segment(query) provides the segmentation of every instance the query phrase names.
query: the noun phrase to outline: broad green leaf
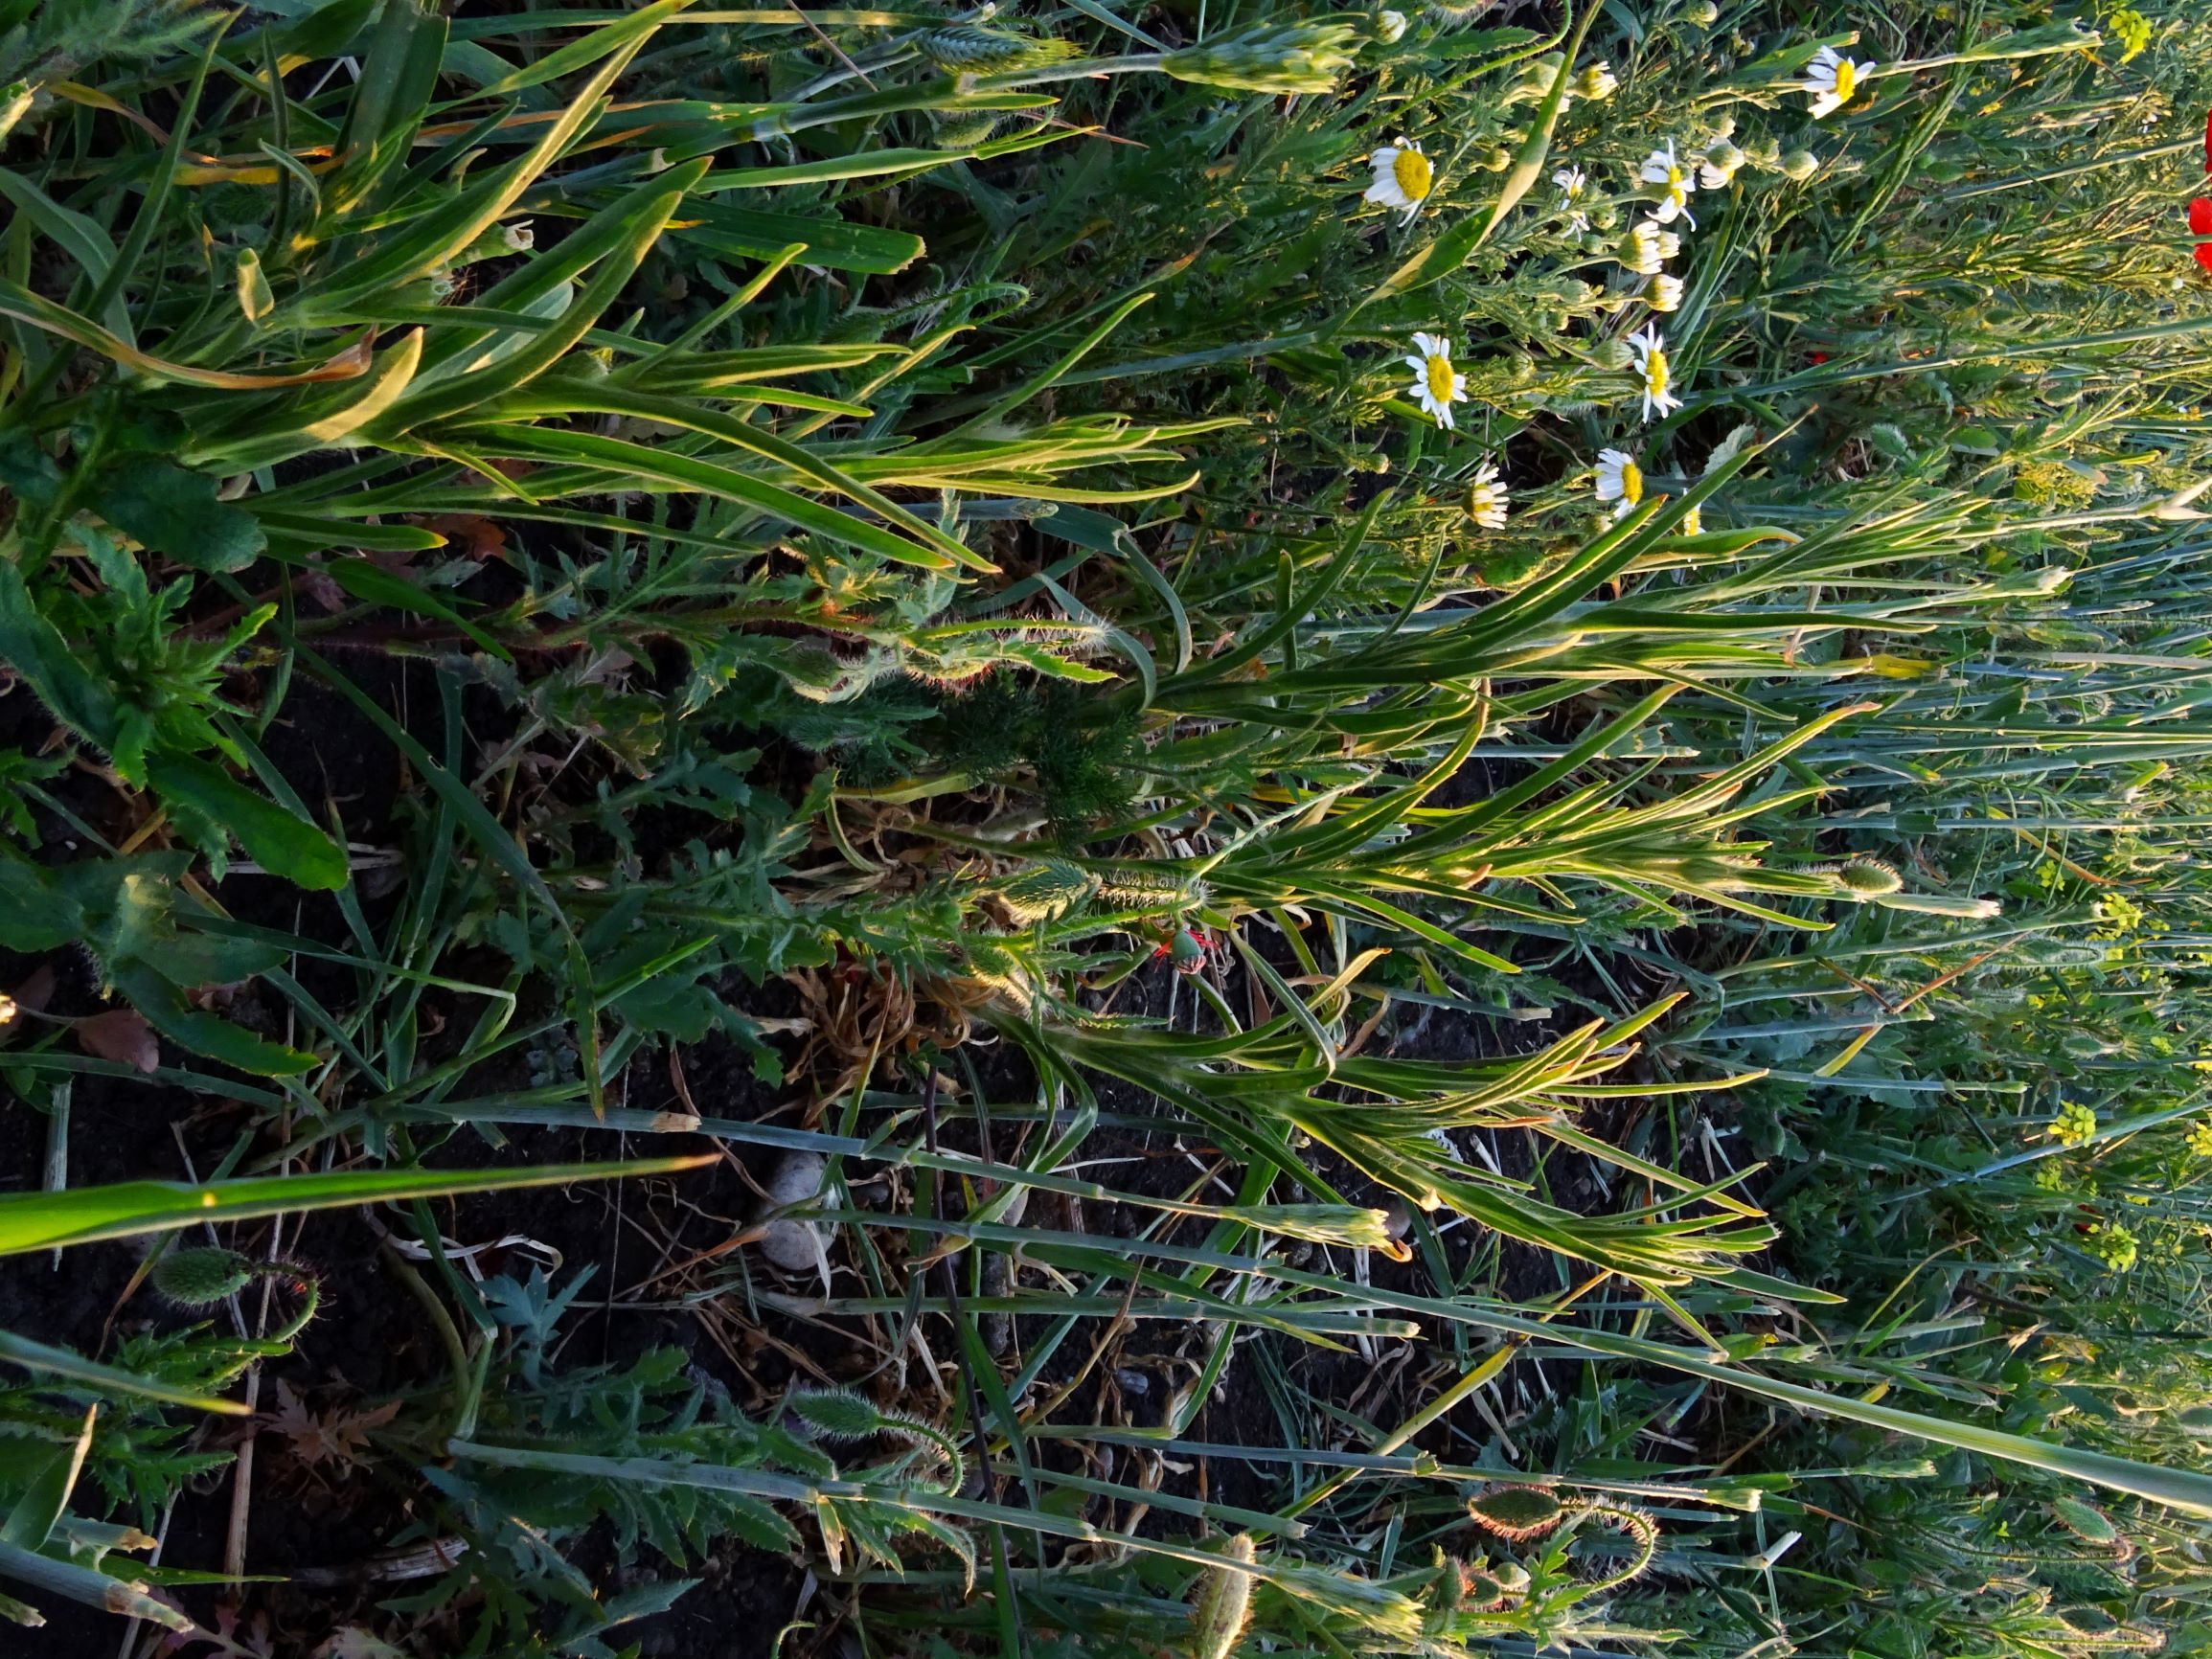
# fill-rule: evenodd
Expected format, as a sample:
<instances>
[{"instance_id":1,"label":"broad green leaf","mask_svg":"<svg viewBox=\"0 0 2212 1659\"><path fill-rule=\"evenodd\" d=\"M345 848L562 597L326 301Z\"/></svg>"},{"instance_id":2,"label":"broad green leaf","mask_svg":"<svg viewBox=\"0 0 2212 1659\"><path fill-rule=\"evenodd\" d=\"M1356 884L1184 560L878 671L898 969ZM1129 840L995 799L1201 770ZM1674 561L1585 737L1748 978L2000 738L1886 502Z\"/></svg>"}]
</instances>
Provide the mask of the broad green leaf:
<instances>
[{"instance_id":1,"label":"broad green leaf","mask_svg":"<svg viewBox=\"0 0 2212 1659\"><path fill-rule=\"evenodd\" d=\"M306 1072L317 1062L313 1055L264 1040L220 1017L192 1008L165 973L142 961L133 960L110 966L111 982L163 1036L194 1053L255 1076L283 1077Z\"/></svg>"},{"instance_id":2,"label":"broad green leaf","mask_svg":"<svg viewBox=\"0 0 2212 1659\"><path fill-rule=\"evenodd\" d=\"M57 890L42 871L16 858L0 856L0 947L29 953L57 948L82 937L84 922L83 909L68 895Z\"/></svg>"},{"instance_id":3,"label":"broad green leaf","mask_svg":"<svg viewBox=\"0 0 2212 1659\"><path fill-rule=\"evenodd\" d=\"M245 786L213 764L186 756L155 754L148 761L148 780L163 797L180 800L228 830L258 863L269 872L308 889L333 890L345 884L350 870L346 854L324 831Z\"/></svg>"},{"instance_id":4,"label":"broad green leaf","mask_svg":"<svg viewBox=\"0 0 2212 1659\"><path fill-rule=\"evenodd\" d=\"M112 748L117 739L120 715L112 690L85 669L78 653L35 605L13 560L0 555L0 660L24 680L57 718L101 746Z\"/></svg>"},{"instance_id":5,"label":"broad green leaf","mask_svg":"<svg viewBox=\"0 0 2212 1659\"><path fill-rule=\"evenodd\" d=\"M192 568L212 573L233 573L249 566L267 545L254 514L217 500L217 480L206 474L191 471L150 454L135 453L121 457L103 471L91 502L103 517L148 547Z\"/></svg>"}]
</instances>

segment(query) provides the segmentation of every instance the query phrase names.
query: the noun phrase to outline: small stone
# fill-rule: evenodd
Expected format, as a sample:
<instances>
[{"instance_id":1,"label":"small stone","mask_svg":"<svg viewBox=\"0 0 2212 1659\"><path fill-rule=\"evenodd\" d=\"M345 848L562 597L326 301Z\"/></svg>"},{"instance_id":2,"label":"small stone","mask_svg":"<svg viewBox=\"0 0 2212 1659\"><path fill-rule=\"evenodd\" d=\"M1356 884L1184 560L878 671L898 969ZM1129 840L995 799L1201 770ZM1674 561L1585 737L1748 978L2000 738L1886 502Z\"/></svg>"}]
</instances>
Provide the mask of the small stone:
<instances>
[{"instance_id":1,"label":"small stone","mask_svg":"<svg viewBox=\"0 0 2212 1659\"><path fill-rule=\"evenodd\" d=\"M762 1254L776 1267L794 1273L815 1270L821 1263L828 1241L827 1231L820 1223L806 1218L788 1216L768 1221L759 1246ZM815 1198L821 1191L826 1163L819 1155L806 1151L791 1151L779 1162L766 1183L767 1199L763 1212L769 1213Z\"/></svg>"}]
</instances>

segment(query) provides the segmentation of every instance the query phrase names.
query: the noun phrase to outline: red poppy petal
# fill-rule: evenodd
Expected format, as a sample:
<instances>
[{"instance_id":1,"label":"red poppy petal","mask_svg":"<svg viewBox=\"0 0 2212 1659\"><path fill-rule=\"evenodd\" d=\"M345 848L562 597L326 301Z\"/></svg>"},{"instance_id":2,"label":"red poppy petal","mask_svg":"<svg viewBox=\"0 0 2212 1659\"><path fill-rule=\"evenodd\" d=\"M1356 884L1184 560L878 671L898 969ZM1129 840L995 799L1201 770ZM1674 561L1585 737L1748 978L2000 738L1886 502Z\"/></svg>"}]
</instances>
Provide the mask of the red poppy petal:
<instances>
[{"instance_id":1,"label":"red poppy petal","mask_svg":"<svg viewBox=\"0 0 2212 1659\"><path fill-rule=\"evenodd\" d=\"M2188 212L2188 223L2192 233L2201 236L2212 236L2212 199L2197 198L2191 201Z\"/></svg>"},{"instance_id":2,"label":"red poppy petal","mask_svg":"<svg viewBox=\"0 0 2212 1659\"><path fill-rule=\"evenodd\" d=\"M2195 260L2208 272L2212 272L2212 241L2197 243L2194 253Z\"/></svg>"}]
</instances>

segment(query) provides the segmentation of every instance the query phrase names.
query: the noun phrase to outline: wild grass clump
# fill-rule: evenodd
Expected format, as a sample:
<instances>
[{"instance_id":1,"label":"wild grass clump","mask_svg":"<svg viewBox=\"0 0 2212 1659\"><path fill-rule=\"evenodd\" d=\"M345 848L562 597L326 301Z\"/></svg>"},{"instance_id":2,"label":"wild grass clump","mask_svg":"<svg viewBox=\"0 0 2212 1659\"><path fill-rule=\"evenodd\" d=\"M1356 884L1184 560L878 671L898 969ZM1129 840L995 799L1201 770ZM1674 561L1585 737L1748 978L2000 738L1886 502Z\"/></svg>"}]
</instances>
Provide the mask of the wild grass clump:
<instances>
[{"instance_id":1,"label":"wild grass clump","mask_svg":"<svg viewBox=\"0 0 2212 1659\"><path fill-rule=\"evenodd\" d=\"M91 1352L11 1333L2 1571L36 1599L99 1604L221 1647L240 1609L255 1470L187 1414L259 1404L298 1459L409 1494L369 1576L420 1557L416 1593L325 1609L324 1652L617 1653L747 1549L805 1562L823 1652L1465 1653L1505 1646L2050 1653L2185 1648L2211 1491L2201 1453L2206 939L2197 863L2212 276L2191 247L2212 57L2187 11L1663 5L1580 12L1055 6L1019 13L562 9L481 16L348 0L271 11L0 9L0 1077L46 1148L11 1251L362 1202L376 1286L342 1283L290 1232L200 1237L136 1271L203 1325ZM428 1196L580 1173L516 1156L559 1136L618 1155L672 1136L693 1158L633 1164L591 1261L568 1263L514 1212L434 1212ZM387 1293L422 1335L422 1376L308 1407L292 1390L335 1305ZM223 1138L210 1186L130 1182L151 1153L71 1145L71 1112L122 1100ZM217 1470L233 1483L224 1559L124 1568ZM678 1319L697 1349L616 1343L647 1312Z\"/></svg>"}]
</instances>

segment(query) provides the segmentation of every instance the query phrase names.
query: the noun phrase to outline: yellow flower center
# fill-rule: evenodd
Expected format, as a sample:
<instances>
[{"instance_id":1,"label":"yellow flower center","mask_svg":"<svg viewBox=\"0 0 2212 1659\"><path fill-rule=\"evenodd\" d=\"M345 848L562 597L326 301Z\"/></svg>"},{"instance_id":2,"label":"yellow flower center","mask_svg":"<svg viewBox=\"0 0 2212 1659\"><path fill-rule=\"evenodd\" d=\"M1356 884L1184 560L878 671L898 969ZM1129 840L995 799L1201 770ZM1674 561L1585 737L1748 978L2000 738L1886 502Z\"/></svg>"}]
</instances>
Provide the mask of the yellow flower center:
<instances>
[{"instance_id":1,"label":"yellow flower center","mask_svg":"<svg viewBox=\"0 0 2212 1659\"><path fill-rule=\"evenodd\" d=\"M1433 185L1433 169L1430 160L1420 152L1407 148L1400 149L1392 164L1395 180L1402 193L1410 200L1418 201L1425 198Z\"/></svg>"},{"instance_id":2,"label":"yellow flower center","mask_svg":"<svg viewBox=\"0 0 2212 1659\"><path fill-rule=\"evenodd\" d=\"M1623 501L1631 508L1639 505L1644 491L1643 476L1638 466L1632 462L1624 462L1621 466L1620 477Z\"/></svg>"},{"instance_id":3,"label":"yellow flower center","mask_svg":"<svg viewBox=\"0 0 2212 1659\"><path fill-rule=\"evenodd\" d=\"M1853 96L1856 88L1856 65L1849 57L1842 57L1837 63L1835 74L1835 94L1839 102L1847 103Z\"/></svg>"},{"instance_id":4,"label":"yellow flower center","mask_svg":"<svg viewBox=\"0 0 2212 1659\"><path fill-rule=\"evenodd\" d=\"M1425 378L1430 398L1440 403L1450 402L1455 386L1455 375L1448 357L1431 354L1426 358Z\"/></svg>"},{"instance_id":5,"label":"yellow flower center","mask_svg":"<svg viewBox=\"0 0 2212 1659\"><path fill-rule=\"evenodd\" d=\"M1693 507L1684 514L1681 523L1681 530L1684 534L1695 536L1702 534L1701 513L1699 508Z\"/></svg>"},{"instance_id":6,"label":"yellow flower center","mask_svg":"<svg viewBox=\"0 0 2212 1659\"><path fill-rule=\"evenodd\" d=\"M1663 350L1655 348L1649 352L1645 368L1645 382L1648 393L1654 398L1663 396L1667 391L1670 384L1670 374L1666 355Z\"/></svg>"}]
</instances>

